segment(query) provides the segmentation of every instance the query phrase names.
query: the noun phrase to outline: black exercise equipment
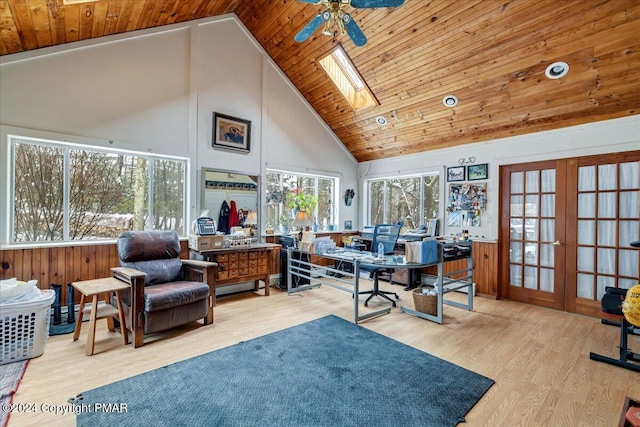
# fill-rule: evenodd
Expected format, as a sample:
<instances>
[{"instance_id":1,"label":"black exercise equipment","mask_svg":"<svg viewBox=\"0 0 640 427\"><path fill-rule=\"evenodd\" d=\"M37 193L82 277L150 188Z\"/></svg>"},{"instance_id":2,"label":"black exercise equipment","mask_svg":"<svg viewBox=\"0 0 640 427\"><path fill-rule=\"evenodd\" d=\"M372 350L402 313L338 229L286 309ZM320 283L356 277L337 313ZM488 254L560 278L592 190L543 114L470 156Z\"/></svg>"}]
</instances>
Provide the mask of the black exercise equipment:
<instances>
[{"instance_id":1,"label":"black exercise equipment","mask_svg":"<svg viewBox=\"0 0 640 427\"><path fill-rule=\"evenodd\" d=\"M633 325L629 323L622 311L622 304L627 293L627 289L611 287L606 287L601 303L602 312L606 315L618 318L620 322L603 319L601 323L620 326L620 338L619 355L618 359L613 358L590 352L590 359L610 364L637 372L640 372L640 355L631 351L628 347L628 334L638 335L638 331ZM640 241L631 242L632 247L640 248Z\"/></svg>"}]
</instances>

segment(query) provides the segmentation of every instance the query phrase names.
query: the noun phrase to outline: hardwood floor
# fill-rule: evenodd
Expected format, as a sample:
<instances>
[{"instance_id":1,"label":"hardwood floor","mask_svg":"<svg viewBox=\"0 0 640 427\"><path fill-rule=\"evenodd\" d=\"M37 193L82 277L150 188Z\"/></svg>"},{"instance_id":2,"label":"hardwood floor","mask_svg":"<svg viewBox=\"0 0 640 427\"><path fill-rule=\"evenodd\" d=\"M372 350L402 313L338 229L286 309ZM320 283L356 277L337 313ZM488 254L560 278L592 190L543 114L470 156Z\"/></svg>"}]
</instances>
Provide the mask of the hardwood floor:
<instances>
[{"instance_id":1,"label":"hardwood floor","mask_svg":"<svg viewBox=\"0 0 640 427\"><path fill-rule=\"evenodd\" d=\"M445 306L444 313L445 323L441 325L403 313L395 307L390 314L362 322L362 326L494 379L496 383L466 417L466 426L617 426L626 395L640 399L640 374L589 359L589 351L617 357L619 328L600 324L598 319L546 309L520 303L475 297L473 312ZM85 356L87 328L83 328L80 339L73 343L72 335L50 336L44 355L31 360L13 402L36 405L37 413L13 413L8 426L67 426L75 424L75 414L44 412L59 406L59 411L69 410L68 399L84 391L188 358L330 314L352 321L352 300L347 293L326 286L321 288L290 296L273 287L269 298L250 293L219 298L215 311L215 323L209 326L194 324L147 340L145 346L137 349L122 345L119 333L108 333L104 319L97 326L95 356ZM411 294L394 285L393 290L401 294L400 304L413 306ZM389 378L380 378L382 387L396 386L391 372ZM630 340L631 349L640 350L640 339L633 335ZM453 295L452 299L464 299L467 295Z\"/></svg>"}]
</instances>

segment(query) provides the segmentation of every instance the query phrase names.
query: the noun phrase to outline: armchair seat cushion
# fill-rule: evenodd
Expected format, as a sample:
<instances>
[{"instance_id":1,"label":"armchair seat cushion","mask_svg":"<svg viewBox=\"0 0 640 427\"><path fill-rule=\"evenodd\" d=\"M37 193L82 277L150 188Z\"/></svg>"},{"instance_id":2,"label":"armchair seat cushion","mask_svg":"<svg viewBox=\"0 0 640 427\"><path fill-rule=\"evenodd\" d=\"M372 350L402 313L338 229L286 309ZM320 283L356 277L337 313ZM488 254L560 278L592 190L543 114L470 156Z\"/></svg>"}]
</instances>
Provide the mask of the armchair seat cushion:
<instances>
[{"instance_id":1,"label":"armchair seat cushion","mask_svg":"<svg viewBox=\"0 0 640 427\"><path fill-rule=\"evenodd\" d=\"M182 306L194 302L205 299L209 296L209 287L206 283L200 282L182 281L168 283L145 287L144 298L144 311L151 312ZM122 295L122 299L125 304L130 305L130 295Z\"/></svg>"}]
</instances>

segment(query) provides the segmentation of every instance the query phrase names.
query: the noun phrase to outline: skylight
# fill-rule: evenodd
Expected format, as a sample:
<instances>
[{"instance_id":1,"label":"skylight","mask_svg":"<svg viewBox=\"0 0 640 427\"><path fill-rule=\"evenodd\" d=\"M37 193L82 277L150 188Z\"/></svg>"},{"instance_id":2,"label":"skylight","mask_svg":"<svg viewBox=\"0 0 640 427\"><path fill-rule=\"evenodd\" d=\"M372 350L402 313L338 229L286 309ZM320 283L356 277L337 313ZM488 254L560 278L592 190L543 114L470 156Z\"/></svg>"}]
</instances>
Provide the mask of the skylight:
<instances>
[{"instance_id":1,"label":"skylight","mask_svg":"<svg viewBox=\"0 0 640 427\"><path fill-rule=\"evenodd\" d=\"M372 106L379 105L370 90L358 72L349 58L339 44L333 51L319 61L323 68L331 79L354 109L358 110Z\"/></svg>"}]
</instances>

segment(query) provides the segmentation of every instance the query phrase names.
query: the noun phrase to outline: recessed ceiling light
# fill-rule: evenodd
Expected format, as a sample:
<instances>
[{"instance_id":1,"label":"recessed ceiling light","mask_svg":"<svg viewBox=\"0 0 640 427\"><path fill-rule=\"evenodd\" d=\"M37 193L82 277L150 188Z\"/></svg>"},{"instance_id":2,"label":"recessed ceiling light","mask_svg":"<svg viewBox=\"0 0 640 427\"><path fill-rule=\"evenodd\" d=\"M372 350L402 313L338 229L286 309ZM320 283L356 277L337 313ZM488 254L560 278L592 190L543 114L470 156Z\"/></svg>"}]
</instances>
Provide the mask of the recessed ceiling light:
<instances>
[{"instance_id":1,"label":"recessed ceiling light","mask_svg":"<svg viewBox=\"0 0 640 427\"><path fill-rule=\"evenodd\" d=\"M451 108L457 105L458 103L458 99L456 96L452 95L446 95L443 99L443 104L447 107Z\"/></svg>"},{"instance_id":2,"label":"recessed ceiling light","mask_svg":"<svg viewBox=\"0 0 640 427\"><path fill-rule=\"evenodd\" d=\"M387 120L386 118L382 116L378 116L377 118L376 116L376 123L380 126L385 126L387 124Z\"/></svg>"},{"instance_id":3,"label":"recessed ceiling light","mask_svg":"<svg viewBox=\"0 0 640 427\"><path fill-rule=\"evenodd\" d=\"M569 65L564 62L555 62L548 66L545 72L546 77L550 79L558 79L562 77L568 73L569 69Z\"/></svg>"}]
</instances>

